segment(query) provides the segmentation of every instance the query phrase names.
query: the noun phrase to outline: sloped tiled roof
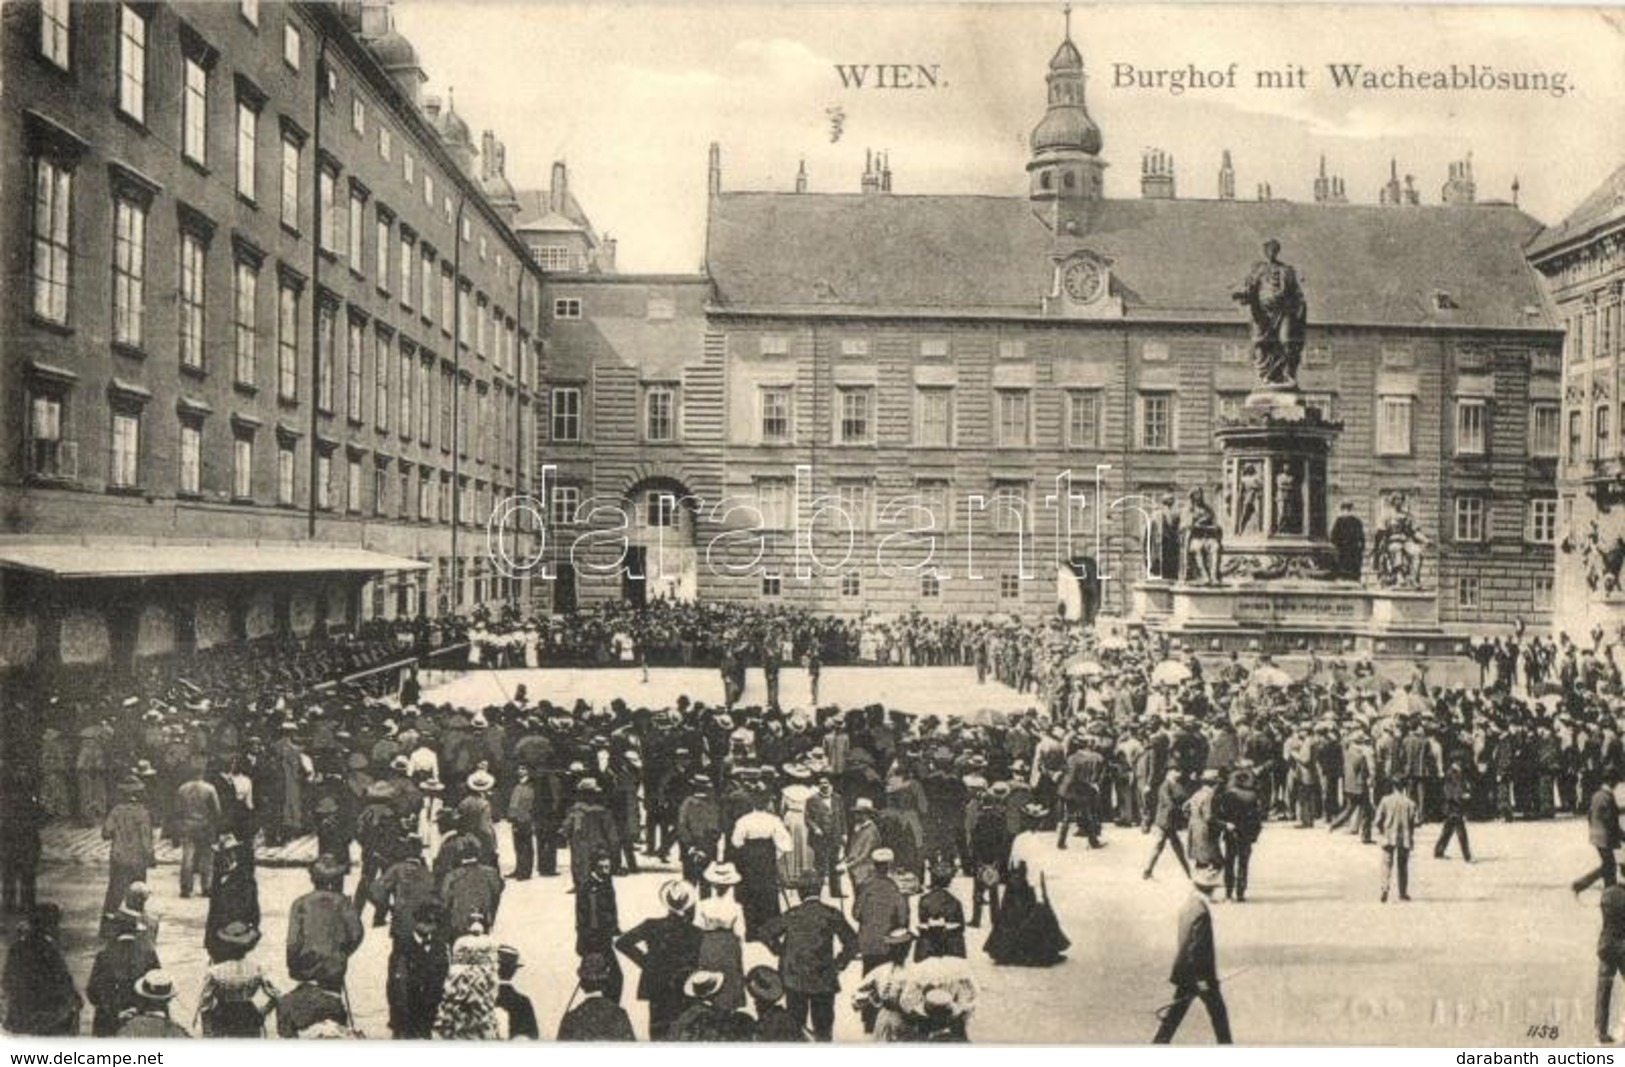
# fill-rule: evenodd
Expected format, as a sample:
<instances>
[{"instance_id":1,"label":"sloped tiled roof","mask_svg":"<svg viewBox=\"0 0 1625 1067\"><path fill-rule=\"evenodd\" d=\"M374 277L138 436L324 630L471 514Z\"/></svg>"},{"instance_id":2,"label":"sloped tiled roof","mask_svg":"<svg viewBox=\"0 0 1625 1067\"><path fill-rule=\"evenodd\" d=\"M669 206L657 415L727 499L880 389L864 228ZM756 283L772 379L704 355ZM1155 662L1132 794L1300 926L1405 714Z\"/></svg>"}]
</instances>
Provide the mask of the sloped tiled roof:
<instances>
[{"instance_id":1,"label":"sloped tiled roof","mask_svg":"<svg viewBox=\"0 0 1625 1067\"><path fill-rule=\"evenodd\" d=\"M1566 242L1583 237L1603 224L1625 218L1625 165L1622 165L1581 202L1561 223L1542 229L1527 250L1530 256L1538 256Z\"/></svg>"},{"instance_id":2,"label":"sloped tiled roof","mask_svg":"<svg viewBox=\"0 0 1625 1067\"><path fill-rule=\"evenodd\" d=\"M968 196L839 195L741 192L712 199L706 260L719 309L798 312L984 315L1037 315L1053 281L1053 257L1085 248L1112 261L1113 294L1122 297L1126 317L1199 321L1235 321L1239 313L1231 297L1271 236L1282 242L1281 259L1297 267L1308 297L1311 323L1510 328L1549 328L1538 278L1524 259L1523 248L1541 224L1511 206L1391 207L1204 200L1108 200L1090 204L1076 235L1055 237L1036 205L1023 198ZM1442 291L1456 307L1440 310L1433 297Z\"/></svg>"},{"instance_id":3,"label":"sloped tiled roof","mask_svg":"<svg viewBox=\"0 0 1625 1067\"><path fill-rule=\"evenodd\" d=\"M516 195L520 211L512 226L517 231L529 230L557 232L571 230L584 231L596 244L596 235L588 217L571 191L566 190L562 212L554 212L551 208L551 193L549 189L519 190Z\"/></svg>"}]
</instances>

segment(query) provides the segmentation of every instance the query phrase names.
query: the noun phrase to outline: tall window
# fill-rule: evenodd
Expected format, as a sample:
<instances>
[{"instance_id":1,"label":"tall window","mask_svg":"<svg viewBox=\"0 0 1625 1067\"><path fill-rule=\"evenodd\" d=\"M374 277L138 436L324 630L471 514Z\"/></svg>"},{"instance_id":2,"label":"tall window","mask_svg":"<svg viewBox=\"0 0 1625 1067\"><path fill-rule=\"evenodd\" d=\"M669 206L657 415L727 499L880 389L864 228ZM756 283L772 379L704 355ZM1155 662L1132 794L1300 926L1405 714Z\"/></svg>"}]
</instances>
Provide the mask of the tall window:
<instances>
[{"instance_id":1,"label":"tall window","mask_svg":"<svg viewBox=\"0 0 1625 1067\"><path fill-rule=\"evenodd\" d=\"M318 348L316 355L316 406L320 412L333 412L335 380L334 364L336 359L336 309L332 306L319 301L319 312Z\"/></svg>"},{"instance_id":2,"label":"tall window","mask_svg":"<svg viewBox=\"0 0 1625 1067\"><path fill-rule=\"evenodd\" d=\"M318 182L318 209L320 213L320 246L325 252L334 253L338 252L338 239L340 220L336 209L337 193L337 174L324 166L319 169Z\"/></svg>"},{"instance_id":3,"label":"tall window","mask_svg":"<svg viewBox=\"0 0 1625 1067\"><path fill-rule=\"evenodd\" d=\"M284 225L297 231L299 223L299 176L301 149L298 143L288 138L284 138L282 144L281 189L281 220Z\"/></svg>"},{"instance_id":4,"label":"tall window","mask_svg":"<svg viewBox=\"0 0 1625 1067\"><path fill-rule=\"evenodd\" d=\"M1541 457L1556 457L1560 450L1560 406L1555 403L1534 403L1530 411L1529 449L1531 455Z\"/></svg>"},{"instance_id":5,"label":"tall window","mask_svg":"<svg viewBox=\"0 0 1625 1067\"><path fill-rule=\"evenodd\" d=\"M390 404L389 395L389 381L390 369L393 359L390 349L390 336L380 330L375 335L374 383L375 389L374 415L376 428L381 431L387 431L389 427Z\"/></svg>"},{"instance_id":6,"label":"tall window","mask_svg":"<svg viewBox=\"0 0 1625 1067\"><path fill-rule=\"evenodd\" d=\"M675 437L675 392L670 386L657 385L648 387L645 398L646 414L645 424L647 440L657 442L672 441Z\"/></svg>"},{"instance_id":7,"label":"tall window","mask_svg":"<svg viewBox=\"0 0 1625 1067\"><path fill-rule=\"evenodd\" d=\"M868 443L872 438L872 422L873 390L868 388L846 388L838 390L839 407L838 442L848 444Z\"/></svg>"},{"instance_id":8,"label":"tall window","mask_svg":"<svg viewBox=\"0 0 1625 1067\"><path fill-rule=\"evenodd\" d=\"M40 50L43 56L64 70L70 66L70 0L42 0L40 7Z\"/></svg>"},{"instance_id":9,"label":"tall window","mask_svg":"<svg viewBox=\"0 0 1625 1067\"><path fill-rule=\"evenodd\" d=\"M403 308L412 309L415 289L412 275L416 257L414 243L403 227L399 242L400 258L400 301Z\"/></svg>"},{"instance_id":10,"label":"tall window","mask_svg":"<svg viewBox=\"0 0 1625 1067\"><path fill-rule=\"evenodd\" d=\"M1454 517L1454 539L1459 542L1468 542L1475 543L1484 541L1486 504L1482 497L1456 497Z\"/></svg>"},{"instance_id":11,"label":"tall window","mask_svg":"<svg viewBox=\"0 0 1625 1067\"><path fill-rule=\"evenodd\" d=\"M295 497L296 445L288 441L279 441L277 460L277 505L290 506L294 503Z\"/></svg>"},{"instance_id":12,"label":"tall window","mask_svg":"<svg viewBox=\"0 0 1625 1067\"><path fill-rule=\"evenodd\" d=\"M77 472L68 456L69 449L64 440L64 422L65 408L63 396L60 392L36 390L30 393L27 435L29 474L48 478L77 477Z\"/></svg>"},{"instance_id":13,"label":"tall window","mask_svg":"<svg viewBox=\"0 0 1625 1067\"><path fill-rule=\"evenodd\" d=\"M422 361L417 364L417 383L418 395L416 408L418 421L418 433L420 444L430 445L432 428L431 419L431 377L434 371L434 365L432 357L425 353Z\"/></svg>"},{"instance_id":14,"label":"tall window","mask_svg":"<svg viewBox=\"0 0 1625 1067\"><path fill-rule=\"evenodd\" d=\"M366 104L360 93L356 92L352 98L352 131L359 135L364 135L366 128Z\"/></svg>"},{"instance_id":15,"label":"tall window","mask_svg":"<svg viewBox=\"0 0 1625 1067\"><path fill-rule=\"evenodd\" d=\"M581 440L581 392L579 388L571 387L560 387L552 390L551 399L551 440L563 442L572 442Z\"/></svg>"},{"instance_id":16,"label":"tall window","mask_svg":"<svg viewBox=\"0 0 1625 1067\"><path fill-rule=\"evenodd\" d=\"M1025 390L1000 390L996 394L995 419L995 443L997 447L1028 447L1031 442L1030 394Z\"/></svg>"},{"instance_id":17,"label":"tall window","mask_svg":"<svg viewBox=\"0 0 1625 1067\"><path fill-rule=\"evenodd\" d=\"M441 292L440 299L441 314L440 319L443 332L449 337L453 327L455 288L450 266L445 266L441 273L440 288Z\"/></svg>"},{"instance_id":18,"label":"tall window","mask_svg":"<svg viewBox=\"0 0 1625 1067\"><path fill-rule=\"evenodd\" d=\"M1529 514L1528 539L1532 542L1542 544L1550 544L1555 542L1558 523L1558 502L1556 498L1537 498L1529 500Z\"/></svg>"},{"instance_id":19,"label":"tall window","mask_svg":"<svg viewBox=\"0 0 1625 1067\"><path fill-rule=\"evenodd\" d=\"M990 505L993 516L995 531L999 533L1021 533L1026 529L1028 521L1027 485L1018 483L1001 483L995 486Z\"/></svg>"},{"instance_id":20,"label":"tall window","mask_svg":"<svg viewBox=\"0 0 1625 1067\"><path fill-rule=\"evenodd\" d=\"M850 521L855 530L867 530L873 526L872 486L866 481L839 482L836 486L836 499L841 511Z\"/></svg>"},{"instance_id":21,"label":"tall window","mask_svg":"<svg viewBox=\"0 0 1625 1067\"><path fill-rule=\"evenodd\" d=\"M1174 447L1173 410L1173 396L1167 393L1143 393L1139 399L1139 447L1144 450L1169 450Z\"/></svg>"},{"instance_id":22,"label":"tall window","mask_svg":"<svg viewBox=\"0 0 1625 1067\"><path fill-rule=\"evenodd\" d=\"M347 459L346 476L346 509L353 514L359 514L363 507L363 473L361 460L353 456Z\"/></svg>"},{"instance_id":23,"label":"tall window","mask_svg":"<svg viewBox=\"0 0 1625 1067\"><path fill-rule=\"evenodd\" d=\"M363 419L363 348L365 336L365 325L352 317L348 324L346 414L350 421L360 423Z\"/></svg>"},{"instance_id":24,"label":"tall window","mask_svg":"<svg viewBox=\"0 0 1625 1067\"><path fill-rule=\"evenodd\" d=\"M236 138L237 152L236 181L237 193L250 200L256 199L257 133L258 113L248 102L239 99L237 106L237 125Z\"/></svg>"},{"instance_id":25,"label":"tall window","mask_svg":"<svg viewBox=\"0 0 1625 1067\"><path fill-rule=\"evenodd\" d=\"M1594 411L1594 439L1595 447L1593 455L1599 460L1612 455L1610 427L1610 407L1606 404L1601 404Z\"/></svg>"},{"instance_id":26,"label":"tall window","mask_svg":"<svg viewBox=\"0 0 1625 1067\"><path fill-rule=\"evenodd\" d=\"M115 199L114 263L113 268L114 292L113 297L114 341L136 347L142 344L144 333L144 301L145 245L147 210L145 206L123 197Z\"/></svg>"},{"instance_id":27,"label":"tall window","mask_svg":"<svg viewBox=\"0 0 1625 1067\"><path fill-rule=\"evenodd\" d=\"M200 493L201 444L201 425L191 422L181 424L179 446L179 491L185 494L196 495Z\"/></svg>"},{"instance_id":28,"label":"tall window","mask_svg":"<svg viewBox=\"0 0 1625 1067\"><path fill-rule=\"evenodd\" d=\"M792 434L791 391L790 387L763 387L760 392L760 436L763 443L788 443Z\"/></svg>"},{"instance_id":29,"label":"tall window","mask_svg":"<svg viewBox=\"0 0 1625 1067\"><path fill-rule=\"evenodd\" d=\"M1575 409L1568 412L1568 457L1571 461L1583 458L1583 414L1581 410Z\"/></svg>"},{"instance_id":30,"label":"tall window","mask_svg":"<svg viewBox=\"0 0 1625 1067\"><path fill-rule=\"evenodd\" d=\"M556 527L574 525L580 501L580 488L572 485L554 485L552 492L549 516L550 523Z\"/></svg>"},{"instance_id":31,"label":"tall window","mask_svg":"<svg viewBox=\"0 0 1625 1067\"><path fill-rule=\"evenodd\" d=\"M278 300L278 398L287 401L297 400L299 344L298 313L300 293L287 283L279 287Z\"/></svg>"},{"instance_id":32,"label":"tall window","mask_svg":"<svg viewBox=\"0 0 1625 1067\"><path fill-rule=\"evenodd\" d=\"M1073 448L1093 449L1102 447L1103 438L1102 395L1099 390L1071 391L1067 395L1067 446Z\"/></svg>"},{"instance_id":33,"label":"tall window","mask_svg":"<svg viewBox=\"0 0 1625 1067\"><path fill-rule=\"evenodd\" d=\"M354 273L361 274L364 270L364 242L363 238L366 198L358 189L352 187L350 198L350 208L348 220L348 250L349 264Z\"/></svg>"},{"instance_id":34,"label":"tall window","mask_svg":"<svg viewBox=\"0 0 1625 1067\"><path fill-rule=\"evenodd\" d=\"M258 270L253 264L238 259L235 265L234 294L235 381L252 386L257 380L258 338L256 317Z\"/></svg>"},{"instance_id":35,"label":"tall window","mask_svg":"<svg viewBox=\"0 0 1625 1067\"><path fill-rule=\"evenodd\" d=\"M790 482L774 479L757 482L757 507L762 519L761 528L766 529L789 529L793 526L794 503Z\"/></svg>"},{"instance_id":36,"label":"tall window","mask_svg":"<svg viewBox=\"0 0 1625 1067\"><path fill-rule=\"evenodd\" d=\"M388 293L390 289L389 264L390 259L391 221L387 214L380 212L376 220L375 235L375 262L377 274L377 287L380 292Z\"/></svg>"},{"instance_id":37,"label":"tall window","mask_svg":"<svg viewBox=\"0 0 1625 1067\"><path fill-rule=\"evenodd\" d=\"M119 69L118 100L120 111L139 122L145 121L147 21L130 5L120 5Z\"/></svg>"},{"instance_id":38,"label":"tall window","mask_svg":"<svg viewBox=\"0 0 1625 1067\"><path fill-rule=\"evenodd\" d=\"M915 416L915 444L926 447L950 447L953 442L953 393L951 388L933 387L916 389Z\"/></svg>"},{"instance_id":39,"label":"tall window","mask_svg":"<svg viewBox=\"0 0 1625 1067\"><path fill-rule=\"evenodd\" d=\"M1413 399L1408 396L1380 396L1378 400L1376 450L1379 455L1409 455L1412 450L1412 419Z\"/></svg>"},{"instance_id":40,"label":"tall window","mask_svg":"<svg viewBox=\"0 0 1625 1067\"><path fill-rule=\"evenodd\" d=\"M314 487L315 505L319 510L331 510L332 456L327 452L319 452L316 459L315 483Z\"/></svg>"},{"instance_id":41,"label":"tall window","mask_svg":"<svg viewBox=\"0 0 1625 1067\"><path fill-rule=\"evenodd\" d=\"M108 484L115 488L130 488L139 485L140 431L140 416L132 412L115 412L112 417L111 434L111 451Z\"/></svg>"},{"instance_id":42,"label":"tall window","mask_svg":"<svg viewBox=\"0 0 1625 1067\"><path fill-rule=\"evenodd\" d=\"M1483 455L1486 450L1486 414L1487 406L1484 399L1458 399L1456 406L1456 430L1455 449L1457 455L1470 456Z\"/></svg>"},{"instance_id":43,"label":"tall window","mask_svg":"<svg viewBox=\"0 0 1625 1067\"><path fill-rule=\"evenodd\" d=\"M438 399L438 437L441 449L449 452L452 446L454 379L450 370L444 370L440 377ZM425 418L433 417L429 413L425 413Z\"/></svg>"},{"instance_id":44,"label":"tall window","mask_svg":"<svg viewBox=\"0 0 1625 1067\"><path fill-rule=\"evenodd\" d=\"M302 41L299 29L289 21L284 28L283 58L286 64L295 70L299 69L301 62L301 49Z\"/></svg>"},{"instance_id":45,"label":"tall window","mask_svg":"<svg viewBox=\"0 0 1625 1067\"><path fill-rule=\"evenodd\" d=\"M247 500L252 498L253 472L253 440L251 436L240 434L234 437L233 446L233 478L232 497L238 500Z\"/></svg>"},{"instance_id":46,"label":"tall window","mask_svg":"<svg viewBox=\"0 0 1625 1067\"><path fill-rule=\"evenodd\" d=\"M251 26L258 27L260 7L259 0L239 0L239 10L241 15Z\"/></svg>"},{"instance_id":47,"label":"tall window","mask_svg":"<svg viewBox=\"0 0 1625 1067\"><path fill-rule=\"evenodd\" d=\"M179 353L182 366L201 370L204 360L204 305L205 251L202 239L194 233L182 231L180 244L179 297Z\"/></svg>"},{"instance_id":48,"label":"tall window","mask_svg":"<svg viewBox=\"0 0 1625 1067\"><path fill-rule=\"evenodd\" d=\"M398 431L403 439L409 438L412 433L413 406L415 393L413 382L414 367L416 362L413 352L403 343L401 347L397 385L399 396Z\"/></svg>"},{"instance_id":49,"label":"tall window","mask_svg":"<svg viewBox=\"0 0 1625 1067\"><path fill-rule=\"evenodd\" d=\"M432 249L424 248L422 252L422 260L420 270L420 282L419 309L423 318L432 321L432 309L434 278L435 255Z\"/></svg>"},{"instance_id":50,"label":"tall window","mask_svg":"<svg viewBox=\"0 0 1625 1067\"><path fill-rule=\"evenodd\" d=\"M200 164L206 163L207 109L207 71L201 62L189 56L184 62L184 88L182 106L183 153L189 159Z\"/></svg>"},{"instance_id":51,"label":"tall window","mask_svg":"<svg viewBox=\"0 0 1625 1067\"><path fill-rule=\"evenodd\" d=\"M32 270L34 314L42 319L61 324L67 323L71 270L70 218L72 174L59 163L44 155L35 160L35 183L33 209L33 251Z\"/></svg>"}]
</instances>

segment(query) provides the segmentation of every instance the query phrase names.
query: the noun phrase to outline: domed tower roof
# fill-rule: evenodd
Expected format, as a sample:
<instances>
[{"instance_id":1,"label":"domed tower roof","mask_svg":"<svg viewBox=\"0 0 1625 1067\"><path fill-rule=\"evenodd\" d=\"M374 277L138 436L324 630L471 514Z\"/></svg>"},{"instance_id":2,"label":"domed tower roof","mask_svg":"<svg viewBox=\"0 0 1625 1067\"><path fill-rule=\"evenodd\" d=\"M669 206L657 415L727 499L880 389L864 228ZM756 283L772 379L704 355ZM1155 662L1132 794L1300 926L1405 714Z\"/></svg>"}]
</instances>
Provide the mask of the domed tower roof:
<instances>
[{"instance_id":1,"label":"domed tower roof","mask_svg":"<svg viewBox=\"0 0 1625 1067\"><path fill-rule=\"evenodd\" d=\"M443 140L452 145L462 145L472 147L473 143L470 129L465 121L455 112L454 99L448 94L446 108L440 117L439 132Z\"/></svg>"},{"instance_id":2,"label":"domed tower roof","mask_svg":"<svg viewBox=\"0 0 1625 1067\"><path fill-rule=\"evenodd\" d=\"M386 33L368 42L368 46L385 71L392 73L402 69L417 68L421 66L418 55L414 47L406 37L392 27Z\"/></svg>"},{"instance_id":3,"label":"domed tower roof","mask_svg":"<svg viewBox=\"0 0 1625 1067\"><path fill-rule=\"evenodd\" d=\"M1103 144L1101 132L1086 110L1084 96L1084 66L1081 53L1070 38L1070 10L1068 10L1066 35L1048 65L1048 110L1031 134L1030 145L1035 154L1062 151L1098 155Z\"/></svg>"}]
</instances>

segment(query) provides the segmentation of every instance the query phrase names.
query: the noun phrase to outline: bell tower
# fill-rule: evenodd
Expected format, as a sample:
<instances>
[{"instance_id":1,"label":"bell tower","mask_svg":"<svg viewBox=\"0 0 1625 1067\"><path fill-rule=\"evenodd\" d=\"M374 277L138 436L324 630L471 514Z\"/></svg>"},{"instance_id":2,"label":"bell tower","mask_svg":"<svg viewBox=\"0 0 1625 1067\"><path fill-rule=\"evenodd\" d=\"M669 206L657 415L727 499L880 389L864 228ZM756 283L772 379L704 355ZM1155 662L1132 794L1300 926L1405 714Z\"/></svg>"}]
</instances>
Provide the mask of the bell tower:
<instances>
[{"instance_id":1,"label":"bell tower","mask_svg":"<svg viewBox=\"0 0 1625 1067\"><path fill-rule=\"evenodd\" d=\"M1070 37L1070 4L1065 10L1066 27L1063 41L1051 59L1047 75L1047 111L1030 136L1031 157L1026 167L1030 177L1030 199L1037 204L1054 205L1057 222L1070 213L1063 208L1102 199L1105 162L1098 157L1102 147L1101 131L1089 115L1085 103L1085 74L1082 56Z\"/></svg>"}]
</instances>

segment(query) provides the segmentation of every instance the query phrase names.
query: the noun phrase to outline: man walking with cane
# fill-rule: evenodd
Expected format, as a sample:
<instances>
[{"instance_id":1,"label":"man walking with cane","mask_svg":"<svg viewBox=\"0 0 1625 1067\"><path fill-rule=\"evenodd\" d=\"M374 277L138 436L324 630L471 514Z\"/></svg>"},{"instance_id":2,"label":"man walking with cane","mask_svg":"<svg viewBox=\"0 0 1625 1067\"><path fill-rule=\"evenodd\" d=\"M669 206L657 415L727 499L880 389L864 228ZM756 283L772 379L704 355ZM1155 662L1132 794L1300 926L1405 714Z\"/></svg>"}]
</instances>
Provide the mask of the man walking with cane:
<instances>
[{"instance_id":1,"label":"man walking with cane","mask_svg":"<svg viewBox=\"0 0 1625 1067\"><path fill-rule=\"evenodd\" d=\"M1192 892L1180 914L1178 948L1169 981L1175 988L1174 999L1161 1012L1161 1022L1152 1043L1167 1044L1171 1042L1193 1000L1200 998L1207 1009L1217 1044L1232 1044L1232 1039L1226 1006L1220 989L1209 899L1211 893L1221 880L1220 874L1215 868L1197 867L1193 873Z\"/></svg>"}]
</instances>

